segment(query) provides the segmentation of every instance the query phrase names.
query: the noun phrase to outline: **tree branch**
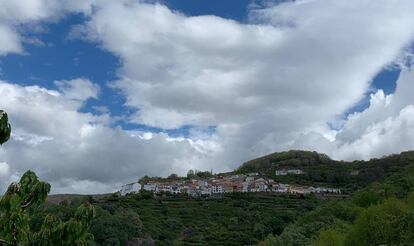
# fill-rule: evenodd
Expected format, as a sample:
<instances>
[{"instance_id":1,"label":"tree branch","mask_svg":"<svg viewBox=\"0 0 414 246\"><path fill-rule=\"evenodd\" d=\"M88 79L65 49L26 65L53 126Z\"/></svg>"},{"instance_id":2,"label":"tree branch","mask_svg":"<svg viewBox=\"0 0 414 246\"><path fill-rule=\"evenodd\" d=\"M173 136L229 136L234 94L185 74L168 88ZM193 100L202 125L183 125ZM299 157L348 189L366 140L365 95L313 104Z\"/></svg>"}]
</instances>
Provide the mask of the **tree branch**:
<instances>
[{"instance_id":1,"label":"tree branch","mask_svg":"<svg viewBox=\"0 0 414 246\"><path fill-rule=\"evenodd\" d=\"M26 203L22 205L21 204L21 208L24 212L25 210L25 209L31 205L33 201L33 199L32 199Z\"/></svg>"},{"instance_id":2,"label":"tree branch","mask_svg":"<svg viewBox=\"0 0 414 246\"><path fill-rule=\"evenodd\" d=\"M1 239L0 240L0 245L13 245L11 243L5 240Z\"/></svg>"}]
</instances>

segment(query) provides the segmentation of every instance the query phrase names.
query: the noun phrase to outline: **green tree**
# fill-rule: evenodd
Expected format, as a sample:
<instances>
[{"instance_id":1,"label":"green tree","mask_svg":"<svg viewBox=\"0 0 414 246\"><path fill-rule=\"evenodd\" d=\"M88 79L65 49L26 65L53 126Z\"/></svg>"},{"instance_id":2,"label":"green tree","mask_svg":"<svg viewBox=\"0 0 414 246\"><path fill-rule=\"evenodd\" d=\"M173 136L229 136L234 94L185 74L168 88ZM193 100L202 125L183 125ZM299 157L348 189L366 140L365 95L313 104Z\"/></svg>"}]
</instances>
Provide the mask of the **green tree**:
<instances>
[{"instance_id":1,"label":"green tree","mask_svg":"<svg viewBox=\"0 0 414 246\"><path fill-rule=\"evenodd\" d=\"M339 232L334 230L329 229L327 230L322 230L319 235L317 239L315 239L312 243L313 246L339 246L343 245L343 243L345 236Z\"/></svg>"},{"instance_id":2,"label":"green tree","mask_svg":"<svg viewBox=\"0 0 414 246\"><path fill-rule=\"evenodd\" d=\"M85 203L78 208L75 217L64 223L58 218L52 215L47 215L39 231L35 232L30 229L29 222L31 217L34 213L35 209L44 203L50 190L50 184L39 180L35 173L29 170L23 175L18 183L12 183L8 188L5 194L0 201L0 245L9 245L13 246L22 245L51 246L55 245L70 246L76 245L78 246L85 245L94 237L89 233L90 223L95 216L95 208L89 203ZM6 113L0 110L0 144L4 144L10 137L11 129Z\"/></svg>"},{"instance_id":3,"label":"green tree","mask_svg":"<svg viewBox=\"0 0 414 246\"><path fill-rule=\"evenodd\" d=\"M45 202L47 195L50 190L50 185L45 182L39 181L35 173L31 171L27 171L22 177L19 183L12 183L0 201L0 242L6 245L34 245L47 246L60 245L65 246L78 245L85 245L94 238L89 232L92 220L95 216L95 209L90 203L86 203L80 206L77 210L75 216L68 221L63 222L57 217L53 215L47 215L41 227L40 231L36 232L32 231L29 225L29 221L35 210L40 205Z\"/></svg>"},{"instance_id":4,"label":"green tree","mask_svg":"<svg viewBox=\"0 0 414 246\"><path fill-rule=\"evenodd\" d=\"M8 117L6 112L2 110L0 110L0 145L1 145L8 141L10 137L11 131L11 127L9 123L8 122Z\"/></svg>"},{"instance_id":5,"label":"green tree","mask_svg":"<svg viewBox=\"0 0 414 246\"><path fill-rule=\"evenodd\" d=\"M175 180L179 178L179 176L177 174L173 173L171 174L166 178L173 180Z\"/></svg>"},{"instance_id":6,"label":"green tree","mask_svg":"<svg viewBox=\"0 0 414 246\"><path fill-rule=\"evenodd\" d=\"M412 231L412 211L409 210L409 206L400 200L394 199L390 199L379 205L375 205L371 206L361 213L347 237L344 245L410 245L414 236Z\"/></svg>"},{"instance_id":7,"label":"green tree","mask_svg":"<svg viewBox=\"0 0 414 246\"><path fill-rule=\"evenodd\" d=\"M276 235L277 236L270 234L265 238L265 240L259 243L258 246L279 246L283 245L278 236Z\"/></svg>"},{"instance_id":8,"label":"green tree","mask_svg":"<svg viewBox=\"0 0 414 246\"><path fill-rule=\"evenodd\" d=\"M12 245L24 244L28 244L31 238L29 224L29 216L33 209L44 202L50 189L50 185L44 182L39 181L34 173L28 170L22 177L19 183L12 183L7 190L0 202L0 234L1 238Z\"/></svg>"},{"instance_id":9,"label":"green tree","mask_svg":"<svg viewBox=\"0 0 414 246\"><path fill-rule=\"evenodd\" d=\"M190 169L187 173L187 178L193 178L195 174L194 170Z\"/></svg>"}]
</instances>

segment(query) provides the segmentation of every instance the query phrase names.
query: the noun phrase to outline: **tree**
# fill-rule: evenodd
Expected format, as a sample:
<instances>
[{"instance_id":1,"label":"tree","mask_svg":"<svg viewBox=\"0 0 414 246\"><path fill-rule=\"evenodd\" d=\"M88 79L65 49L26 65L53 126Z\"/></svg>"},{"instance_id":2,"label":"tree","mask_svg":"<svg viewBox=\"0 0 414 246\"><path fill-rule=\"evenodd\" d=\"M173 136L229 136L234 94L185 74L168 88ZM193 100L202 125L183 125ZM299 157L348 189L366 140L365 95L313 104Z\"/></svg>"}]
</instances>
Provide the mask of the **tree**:
<instances>
[{"instance_id":1,"label":"tree","mask_svg":"<svg viewBox=\"0 0 414 246\"><path fill-rule=\"evenodd\" d=\"M51 246L56 245L69 246L76 245L78 246L85 245L94 237L89 232L92 219L95 217L95 208L89 203L85 203L78 208L75 217L64 223L58 218L52 215L46 216L40 230L36 232L32 231L29 225L29 220L39 206L44 203L50 190L50 184L39 180L35 173L29 170L23 175L18 183L12 183L8 188L5 194L0 201L0 245L10 245L12 246L23 245L32 246L30 245ZM11 129L7 115L4 111L0 110L0 144L4 144L10 137Z\"/></svg>"},{"instance_id":2,"label":"tree","mask_svg":"<svg viewBox=\"0 0 414 246\"><path fill-rule=\"evenodd\" d=\"M1 238L13 245L24 244L28 244L31 238L29 224L29 216L33 209L44 202L50 189L50 185L47 183L39 181L34 173L28 170L22 177L19 183L12 183L7 190L0 202L0 232Z\"/></svg>"},{"instance_id":3,"label":"tree","mask_svg":"<svg viewBox=\"0 0 414 246\"><path fill-rule=\"evenodd\" d=\"M409 206L400 200L394 199L390 199L379 205L373 205L371 206L361 213L350 232L347 236L344 245L359 245L363 246L367 245L410 245L414 237L414 233L412 230L412 226L414 221L412 218L412 211L410 211Z\"/></svg>"},{"instance_id":4,"label":"tree","mask_svg":"<svg viewBox=\"0 0 414 246\"><path fill-rule=\"evenodd\" d=\"M283 245L278 236L277 235L275 236L271 234L269 234L265 239L265 240L259 243L258 246L274 246Z\"/></svg>"},{"instance_id":5,"label":"tree","mask_svg":"<svg viewBox=\"0 0 414 246\"><path fill-rule=\"evenodd\" d=\"M0 110L0 145L1 145L8 141L10 137L11 131L11 127L9 123L8 122L8 117L6 112L2 110Z\"/></svg>"},{"instance_id":6,"label":"tree","mask_svg":"<svg viewBox=\"0 0 414 246\"><path fill-rule=\"evenodd\" d=\"M322 230L319 235L312 243L313 246L338 246L343 245L343 242L345 238L345 236L339 232L331 229L327 229L329 230Z\"/></svg>"},{"instance_id":7,"label":"tree","mask_svg":"<svg viewBox=\"0 0 414 246\"><path fill-rule=\"evenodd\" d=\"M35 173L31 171L27 171L22 177L19 183L12 183L3 197L0 202L0 243L7 245L40 245L44 246L63 245L85 245L94 238L89 232L92 220L95 216L95 208L89 203L85 203L78 208L75 217L66 222L62 222L60 219L53 215L46 216L39 232L33 232L29 226L29 221L35 210L38 206L45 202L47 195L50 190L50 185L44 181L39 181Z\"/></svg>"},{"instance_id":8,"label":"tree","mask_svg":"<svg viewBox=\"0 0 414 246\"><path fill-rule=\"evenodd\" d=\"M194 177L195 173L194 170L190 169L187 173L187 178L191 178Z\"/></svg>"},{"instance_id":9,"label":"tree","mask_svg":"<svg viewBox=\"0 0 414 246\"><path fill-rule=\"evenodd\" d=\"M166 178L173 180L175 180L179 178L179 176L177 174L173 173L171 174Z\"/></svg>"}]
</instances>

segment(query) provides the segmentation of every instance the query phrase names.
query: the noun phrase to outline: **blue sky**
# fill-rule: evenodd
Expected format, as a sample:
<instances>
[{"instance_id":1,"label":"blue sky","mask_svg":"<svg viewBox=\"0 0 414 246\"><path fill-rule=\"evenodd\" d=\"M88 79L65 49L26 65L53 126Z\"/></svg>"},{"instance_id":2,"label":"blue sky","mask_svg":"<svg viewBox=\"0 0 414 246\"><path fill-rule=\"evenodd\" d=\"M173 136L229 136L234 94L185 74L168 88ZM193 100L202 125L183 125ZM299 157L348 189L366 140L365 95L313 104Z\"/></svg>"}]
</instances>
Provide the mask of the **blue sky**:
<instances>
[{"instance_id":1,"label":"blue sky","mask_svg":"<svg viewBox=\"0 0 414 246\"><path fill-rule=\"evenodd\" d=\"M17 82L23 85L37 85L55 90L54 80L72 79L80 77L85 77L101 86L100 100L90 99L81 111L97 113L92 106L106 106L114 116L125 116L134 110L123 105L125 100L106 85L117 78L116 70L120 68L120 62L117 57L93 44L76 39L72 39L68 36L72 27L86 21L82 14L71 15L56 23L46 25L39 33L34 33L33 36L41 40L45 44L39 45L27 44L25 48L27 55L13 54L0 58L2 70L0 79ZM198 0L192 1L169 0L160 2L172 9L190 16L209 15L214 15L246 23L248 8L252 1L246 0L239 1L236 5L232 1L224 2L217 0L208 1ZM165 129L138 124L133 124L123 121L117 121L113 126L120 126L124 129L157 132L165 132L174 137L187 137L192 126L188 125L175 129ZM214 126L209 126L208 132L214 132Z\"/></svg>"},{"instance_id":2,"label":"blue sky","mask_svg":"<svg viewBox=\"0 0 414 246\"><path fill-rule=\"evenodd\" d=\"M413 54L414 34L413 0L401 0L396 4L386 0L367 1L363 0L316 0L312 1L246 0L234 1L212 0L145 0L70 0L16 0L3 2L0 11L0 107L8 112L13 126L13 137L0 151L0 190L30 168L53 185L53 192L99 193L116 190L122 183L133 181L142 176L166 176L172 173L185 174L188 169L230 171L245 161L271 152L298 149L318 151L340 160L367 159L414 149L414 99L410 93L414 90Z\"/></svg>"},{"instance_id":3,"label":"blue sky","mask_svg":"<svg viewBox=\"0 0 414 246\"><path fill-rule=\"evenodd\" d=\"M2 71L0 79L17 82L22 85L37 85L51 89L56 89L53 81L73 79L81 77L88 78L93 82L99 84L101 89L99 99L90 99L81 110L85 112L97 113L93 106L104 106L108 108L113 116L125 116L137 110L124 106L125 99L107 86L109 82L118 79L117 72L121 65L120 59L95 44L76 39L70 38L69 34L73 26L79 25L85 21L85 17L80 14L73 14L56 23L44 25L41 30L33 33L28 36L41 40L43 44L25 44L25 54L11 54L0 58ZM249 9L253 3L258 5L259 1L243 0L237 2L214 0L209 1L201 0L184 1L180 0L165 0L158 3L164 4L174 11L178 11L188 16L213 15L243 23L247 22ZM393 94L400 70L395 67L386 67L372 79L372 90L382 89L387 94ZM182 136L187 138L192 125L187 125L177 129L165 129L138 124L132 124L121 120L116 122L113 126L120 126L125 129L158 132L166 132L172 136L177 137ZM345 112L344 117L355 112L361 112L369 106L370 91L368 91L363 99ZM209 127L214 130L214 125Z\"/></svg>"}]
</instances>

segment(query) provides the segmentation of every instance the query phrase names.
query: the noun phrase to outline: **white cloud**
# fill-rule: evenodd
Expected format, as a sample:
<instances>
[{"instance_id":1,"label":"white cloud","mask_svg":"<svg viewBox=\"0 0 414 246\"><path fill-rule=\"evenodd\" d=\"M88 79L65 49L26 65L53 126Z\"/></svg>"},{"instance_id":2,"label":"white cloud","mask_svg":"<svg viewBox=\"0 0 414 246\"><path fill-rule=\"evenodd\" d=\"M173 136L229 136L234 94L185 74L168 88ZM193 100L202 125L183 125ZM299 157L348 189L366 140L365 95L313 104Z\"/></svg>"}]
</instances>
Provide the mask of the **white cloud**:
<instances>
[{"instance_id":1,"label":"white cloud","mask_svg":"<svg viewBox=\"0 0 414 246\"><path fill-rule=\"evenodd\" d=\"M20 45L19 35L12 29L8 26L3 24L0 21L0 56L9 53L20 53L22 50L21 43Z\"/></svg>"},{"instance_id":2,"label":"white cloud","mask_svg":"<svg viewBox=\"0 0 414 246\"><path fill-rule=\"evenodd\" d=\"M293 112L306 115L308 122L323 122L327 119L343 112L361 99L372 77L385 65L393 61L414 36L412 11L414 4L410 1L401 1L399 5L385 1L376 2L322 1L303 1L291 2L258 12L254 16L266 17L271 24L244 25L234 21L212 16L188 17L170 10L164 6L127 1L105 3L91 16L91 20L84 26L83 33L101 43L103 47L121 58L123 65L120 74L123 79L114 82L113 86L120 89L127 97L127 105L140 109L134 120L140 123L172 129L184 124L207 125L241 122L245 123L262 112L273 115L273 120L279 119L280 114ZM279 27L281 23L295 23L290 27ZM323 110L310 110L323 107Z\"/></svg>"},{"instance_id":3,"label":"white cloud","mask_svg":"<svg viewBox=\"0 0 414 246\"><path fill-rule=\"evenodd\" d=\"M6 162L0 162L0 177L2 177L3 178L8 176L9 174L10 167L9 166Z\"/></svg>"},{"instance_id":4,"label":"white cloud","mask_svg":"<svg viewBox=\"0 0 414 246\"><path fill-rule=\"evenodd\" d=\"M31 39L24 37L25 33L22 31L32 31L34 26L47 22L55 22L67 14L72 13L91 13L94 1L96 0L15 0L11 1L7 0L0 0L0 56L12 53L23 53L23 43L30 43L35 45L42 44L41 40L32 37ZM30 24L30 29L25 26Z\"/></svg>"},{"instance_id":5,"label":"white cloud","mask_svg":"<svg viewBox=\"0 0 414 246\"><path fill-rule=\"evenodd\" d=\"M100 89L98 85L93 83L89 80L84 78L77 78L79 79L67 80L55 81L55 84L63 94L66 97L70 99L78 100L83 101L90 98L94 98L96 99L98 98L98 94Z\"/></svg>"},{"instance_id":6,"label":"white cloud","mask_svg":"<svg viewBox=\"0 0 414 246\"><path fill-rule=\"evenodd\" d=\"M176 128L183 125L216 126L218 131L213 138L226 148L227 153L217 158L220 163L235 163L257 155L294 146L295 140L307 133L316 132L332 141L336 133L328 127L327 122L333 121L360 100L368 90L373 76L401 56L414 37L414 18L412 14L414 2L406 1L393 2L384 0L378 1L294 1L252 11L250 18L254 24L242 24L235 21L212 16L201 16L191 17L172 11L163 5L149 4L127 1L107 2L101 5L85 25L76 28L77 34L99 43L105 49L118 56L123 63L119 73L121 79L110 84L126 95L126 105L140 110L131 118L133 122L166 128Z\"/></svg>"},{"instance_id":7,"label":"white cloud","mask_svg":"<svg viewBox=\"0 0 414 246\"><path fill-rule=\"evenodd\" d=\"M367 159L414 149L414 133L413 129L414 125L414 99L411 94L414 89L414 70L407 68L402 71L398 80L395 93L387 96L380 90L371 95L370 106L362 112L357 112L348 116L342 129L338 131L334 141L330 141L319 134L315 132L303 135L295 142L294 147L316 150L328 153L335 158L348 160L357 159Z\"/></svg>"},{"instance_id":8,"label":"white cloud","mask_svg":"<svg viewBox=\"0 0 414 246\"><path fill-rule=\"evenodd\" d=\"M53 90L47 90L39 87L21 86L0 81L0 104L8 113L13 129L12 139L0 149L0 161L9 163L0 165L0 174L16 177L29 169L34 170L39 176L52 184L52 192L79 192L92 193L114 191L123 182L137 179L145 174L154 175L167 175L173 172L185 173L190 167L200 165L208 159L207 154L198 151L190 140L172 141L167 134L159 133L131 132L111 128L102 123L99 116L88 113L77 112L84 103ZM4 179L0 185L3 191L9 179Z\"/></svg>"}]
</instances>

